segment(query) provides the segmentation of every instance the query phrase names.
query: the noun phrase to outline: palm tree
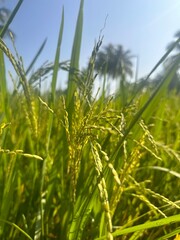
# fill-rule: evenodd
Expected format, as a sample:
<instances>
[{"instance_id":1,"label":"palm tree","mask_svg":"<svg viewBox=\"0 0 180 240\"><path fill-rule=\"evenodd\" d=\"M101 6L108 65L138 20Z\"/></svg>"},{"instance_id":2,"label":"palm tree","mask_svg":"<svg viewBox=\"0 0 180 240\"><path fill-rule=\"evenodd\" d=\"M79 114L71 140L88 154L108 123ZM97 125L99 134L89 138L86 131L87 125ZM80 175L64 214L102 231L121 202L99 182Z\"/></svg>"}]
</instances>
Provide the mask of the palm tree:
<instances>
[{"instance_id":1,"label":"palm tree","mask_svg":"<svg viewBox=\"0 0 180 240\"><path fill-rule=\"evenodd\" d=\"M115 46L111 44L110 44L106 46L105 45L104 49L97 54L97 57L95 65L95 70L99 72L100 75L104 75L106 73L111 77L114 79L122 75L122 74L124 70L124 73L130 76L132 76L133 73L132 68L133 64L132 64L130 51L128 50L125 51L122 46L123 45L119 45Z\"/></svg>"}]
</instances>

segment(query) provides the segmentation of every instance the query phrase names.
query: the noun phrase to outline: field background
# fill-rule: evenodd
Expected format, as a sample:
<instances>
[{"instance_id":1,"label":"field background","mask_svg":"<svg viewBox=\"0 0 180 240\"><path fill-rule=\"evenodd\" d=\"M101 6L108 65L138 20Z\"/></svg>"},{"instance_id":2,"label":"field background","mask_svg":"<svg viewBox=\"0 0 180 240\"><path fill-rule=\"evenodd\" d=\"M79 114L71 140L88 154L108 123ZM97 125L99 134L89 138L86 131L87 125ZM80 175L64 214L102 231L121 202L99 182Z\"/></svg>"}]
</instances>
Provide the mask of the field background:
<instances>
[{"instance_id":1,"label":"field background","mask_svg":"<svg viewBox=\"0 0 180 240\"><path fill-rule=\"evenodd\" d=\"M62 15L54 64L34 74L28 75L35 61L43 49L44 43L29 67L28 71L24 69L23 62L17 52L15 57L7 47L4 41L0 39L0 143L0 239L67 239L71 240L82 239L124 239L174 239L178 239L180 216L180 122L180 97L176 89L170 90L169 86L175 75L179 76L178 72L180 61L179 54L175 60L169 63L158 83L143 87L137 83L128 84L125 74L121 74L118 87L112 96L108 95L108 89L105 84L107 73L102 80L102 87L95 97L94 82L96 77L95 62L103 41L101 35L95 45L86 71L79 71L79 64L83 19L83 0L79 10L71 57L71 61L60 63L60 53L64 23L64 9ZM16 72L17 76L11 76L15 88L10 92L7 87L4 56L7 57ZM68 82L66 91L57 90L58 71L61 67L68 72ZM51 87L48 92L43 92L40 87L42 78L50 71L52 71ZM145 80L146 83L156 69L160 66L180 41L178 38L176 43L167 51L150 73ZM20 0L0 34L2 38L21 5Z\"/></svg>"}]
</instances>

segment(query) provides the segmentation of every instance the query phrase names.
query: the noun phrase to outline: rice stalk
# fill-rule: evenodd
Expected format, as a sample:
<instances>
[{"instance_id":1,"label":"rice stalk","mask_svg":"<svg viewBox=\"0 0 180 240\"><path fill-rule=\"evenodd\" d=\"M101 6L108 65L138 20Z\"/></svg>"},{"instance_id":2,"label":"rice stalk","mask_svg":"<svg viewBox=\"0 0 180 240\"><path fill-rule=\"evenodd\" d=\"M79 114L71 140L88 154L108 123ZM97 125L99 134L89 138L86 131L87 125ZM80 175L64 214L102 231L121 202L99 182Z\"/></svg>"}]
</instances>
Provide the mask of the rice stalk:
<instances>
[{"instance_id":1,"label":"rice stalk","mask_svg":"<svg viewBox=\"0 0 180 240\"><path fill-rule=\"evenodd\" d=\"M15 58L10 51L6 45L3 41L4 40L0 39L0 48L6 55L10 61L14 68L16 72L20 79L20 81L23 87L24 93L25 94L28 111L27 111L29 119L30 119L31 124L33 133L36 139L37 137L37 122L36 115L34 111L34 106L30 92L28 84L24 71L20 62L17 62Z\"/></svg>"},{"instance_id":2,"label":"rice stalk","mask_svg":"<svg viewBox=\"0 0 180 240\"><path fill-rule=\"evenodd\" d=\"M97 180L98 184L97 184L99 192L99 194L103 209L105 213L105 219L106 219L105 223L107 227L107 238L105 239L109 240L113 239L112 234L112 223L110 209L108 197L108 193L105 180L103 174L103 166L98 152L97 145L98 144L92 144L91 142L91 150L94 158L96 173L97 171Z\"/></svg>"}]
</instances>

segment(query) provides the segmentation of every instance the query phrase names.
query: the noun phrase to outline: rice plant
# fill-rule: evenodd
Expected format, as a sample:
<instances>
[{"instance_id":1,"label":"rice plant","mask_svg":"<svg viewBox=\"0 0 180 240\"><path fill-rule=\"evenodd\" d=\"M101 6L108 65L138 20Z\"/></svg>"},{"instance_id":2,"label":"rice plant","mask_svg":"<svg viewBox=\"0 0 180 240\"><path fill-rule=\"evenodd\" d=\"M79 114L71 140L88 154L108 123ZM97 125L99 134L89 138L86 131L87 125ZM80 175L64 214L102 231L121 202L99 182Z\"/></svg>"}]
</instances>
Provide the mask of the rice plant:
<instances>
[{"instance_id":1,"label":"rice plant","mask_svg":"<svg viewBox=\"0 0 180 240\"><path fill-rule=\"evenodd\" d=\"M39 72L35 75L27 75L43 48L45 41L26 71L20 58L13 56L4 41L0 39L0 69L1 75L0 96L1 100L0 115L0 239L66 239L70 240L131 239L178 239L180 231L179 225L180 219L180 196L179 192L180 182L180 154L179 149L180 133L179 129L180 109L180 97L174 93L169 94L168 87L179 65L179 58L168 68L158 86L154 89L148 89L144 92L139 90L138 94L134 94L130 88L127 96L120 88L114 97L107 95L105 85L101 94L94 97L93 92L94 81L97 75L94 69L97 54L102 44L101 36L93 49L86 72L80 72L79 64L81 41L83 26L83 0L81 0L71 57L70 64L62 63L60 54L64 23L64 9L62 15L54 63L40 68L45 76L49 71L53 72L50 91L45 93L34 90L34 84L38 79ZM4 55L6 55L17 73L18 81L13 93L9 92L6 85ZM56 91L56 84L58 77L58 70L62 65L69 72L67 92L60 94ZM160 60L147 77L147 79L166 58L173 49L172 47ZM11 18L16 15L18 4ZM124 73L122 81L127 81Z\"/></svg>"}]
</instances>

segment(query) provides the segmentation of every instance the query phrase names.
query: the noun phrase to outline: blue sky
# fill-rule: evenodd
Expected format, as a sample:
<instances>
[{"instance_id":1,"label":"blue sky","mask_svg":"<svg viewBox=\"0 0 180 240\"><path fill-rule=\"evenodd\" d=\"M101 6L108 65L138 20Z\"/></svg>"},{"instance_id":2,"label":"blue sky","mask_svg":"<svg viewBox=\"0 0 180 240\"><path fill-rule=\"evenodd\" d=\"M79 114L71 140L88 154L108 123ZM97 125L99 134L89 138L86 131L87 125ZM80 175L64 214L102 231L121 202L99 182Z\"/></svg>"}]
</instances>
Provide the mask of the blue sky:
<instances>
[{"instance_id":1,"label":"blue sky","mask_svg":"<svg viewBox=\"0 0 180 240\"><path fill-rule=\"evenodd\" d=\"M180 0L92 0L84 0L84 22L80 64L82 67L86 65L93 48L95 40L98 39L100 31L103 27L107 16L106 26L103 32L104 38L103 45L110 43L123 45L124 49L130 49L133 55L138 55L140 59L139 75L143 76L147 74L157 62L164 53L168 43L173 40L173 36L176 31L180 29ZM15 42L19 54L23 57L25 66L28 66L44 39L47 37L48 41L40 58L36 65L38 67L47 60L52 61L54 60L62 8L64 5L65 15L65 22L62 47L61 52L61 61L70 59L72 45L80 0L39 0L34 1L26 0L22 4L21 8L10 27L15 32L17 37ZM14 0L4 0L4 3L0 3L1 7L5 6L10 9L14 8L17 2ZM5 38L7 45L12 49L11 42ZM59 75L61 76L61 71Z\"/></svg>"}]
</instances>

